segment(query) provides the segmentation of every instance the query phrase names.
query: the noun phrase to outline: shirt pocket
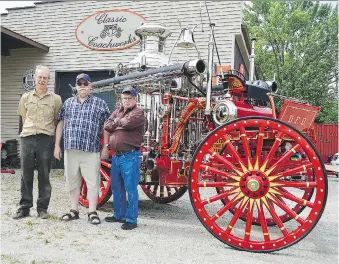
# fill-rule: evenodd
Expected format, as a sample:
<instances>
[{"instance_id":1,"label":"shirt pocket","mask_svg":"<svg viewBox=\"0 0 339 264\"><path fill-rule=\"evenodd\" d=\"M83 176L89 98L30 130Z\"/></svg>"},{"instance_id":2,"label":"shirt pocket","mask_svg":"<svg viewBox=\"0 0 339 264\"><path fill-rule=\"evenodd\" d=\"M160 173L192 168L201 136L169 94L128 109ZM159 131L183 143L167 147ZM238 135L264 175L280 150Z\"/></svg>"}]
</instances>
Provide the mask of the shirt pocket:
<instances>
[{"instance_id":1,"label":"shirt pocket","mask_svg":"<svg viewBox=\"0 0 339 264\"><path fill-rule=\"evenodd\" d=\"M26 118L33 120L37 119L36 118L37 112L37 102L31 101L29 101L25 103L26 114Z\"/></svg>"},{"instance_id":2,"label":"shirt pocket","mask_svg":"<svg viewBox=\"0 0 339 264\"><path fill-rule=\"evenodd\" d=\"M51 104L47 103L42 103L41 106L43 113L44 119L47 120L53 120L54 118L54 108Z\"/></svg>"}]
</instances>

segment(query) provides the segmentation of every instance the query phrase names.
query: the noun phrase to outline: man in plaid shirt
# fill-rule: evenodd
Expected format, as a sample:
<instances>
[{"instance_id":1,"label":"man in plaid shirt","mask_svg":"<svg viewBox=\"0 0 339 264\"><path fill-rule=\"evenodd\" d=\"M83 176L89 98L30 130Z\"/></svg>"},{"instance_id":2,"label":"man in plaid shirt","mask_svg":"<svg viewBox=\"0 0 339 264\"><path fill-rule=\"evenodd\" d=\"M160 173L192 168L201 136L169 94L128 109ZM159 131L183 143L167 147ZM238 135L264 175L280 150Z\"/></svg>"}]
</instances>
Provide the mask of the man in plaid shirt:
<instances>
[{"instance_id":1,"label":"man in plaid shirt","mask_svg":"<svg viewBox=\"0 0 339 264\"><path fill-rule=\"evenodd\" d=\"M82 73L76 77L76 83L77 95L67 99L64 103L58 116L59 122L56 131L56 138L54 154L55 158L60 160L61 156L60 141L63 133L64 139L64 144L65 154L64 161L66 184L66 189L70 191L71 205L71 211L62 216L61 220L67 221L79 219L78 200L80 194L81 180L81 176L85 179L87 187L87 198L89 202L89 207L88 220L93 224L98 224L101 222L96 211L99 188L100 178L99 170L100 168L100 138L104 122L109 118L110 113L106 103L101 99L90 94L92 88L90 77L86 74ZM104 132L104 146L101 155L102 160L108 158L108 145L109 133Z\"/></svg>"}]
</instances>

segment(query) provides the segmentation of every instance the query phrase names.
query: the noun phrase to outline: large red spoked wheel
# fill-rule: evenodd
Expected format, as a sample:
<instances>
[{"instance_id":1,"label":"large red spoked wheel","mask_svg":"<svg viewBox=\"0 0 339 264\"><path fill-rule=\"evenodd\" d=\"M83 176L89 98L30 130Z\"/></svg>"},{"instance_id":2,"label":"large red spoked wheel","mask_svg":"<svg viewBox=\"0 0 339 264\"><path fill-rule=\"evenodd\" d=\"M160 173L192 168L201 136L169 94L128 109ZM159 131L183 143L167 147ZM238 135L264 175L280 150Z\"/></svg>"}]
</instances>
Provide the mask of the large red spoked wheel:
<instances>
[{"instance_id":1,"label":"large red spoked wheel","mask_svg":"<svg viewBox=\"0 0 339 264\"><path fill-rule=\"evenodd\" d=\"M255 252L269 252L279 250L290 246L300 241L312 230L319 220L325 207L327 196L327 177L325 168L319 154L309 139L297 130L282 121L270 118L260 117L248 117L233 121L212 131L201 143L195 152L189 180L189 192L192 205L199 219L208 231L221 241L237 249ZM213 151L214 144L221 140L225 142L227 150L227 156ZM290 162L290 158L298 152L303 156L302 164L297 165ZM292 142L292 148L282 153L278 150L284 141ZM287 176L300 174L309 175L311 171L311 177L297 179L293 181L287 180ZM273 139L273 143L267 153L263 148L263 141L268 138ZM305 190L312 190L312 195L305 200ZM286 214L290 220L284 223L281 218ZM215 192L215 188L223 188L224 191L219 194ZM246 221L238 221L240 216L246 214ZM274 225L267 225L269 219L274 220ZM298 204L304 210L294 210ZM259 225L252 222L254 218L258 219ZM254 143L256 151L251 151ZM226 203L219 203L223 198ZM233 213L229 210L233 208Z\"/></svg>"},{"instance_id":2,"label":"large red spoked wheel","mask_svg":"<svg viewBox=\"0 0 339 264\"><path fill-rule=\"evenodd\" d=\"M145 194L153 201L157 203L164 204L172 202L179 199L180 198L184 195L187 190L187 186L173 187L166 186L160 185L158 183L154 184L142 184L141 187Z\"/></svg>"},{"instance_id":3,"label":"large red spoked wheel","mask_svg":"<svg viewBox=\"0 0 339 264\"><path fill-rule=\"evenodd\" d=\"M105 161L101 161L100 173L101 177L99 189L99 194L97 207L99 207L105 204L110 198L112 194L111 189L111 176L110 178L111 172L111 164ZM82 177L82 183L81 190L79 198L79 202L82 206L87 207L89 206L89 203L87 199L87 189L86 182L85 182Z\"/></svg>"},{"instance_id":4,"label":"large red spoked wheel","mask_svg":"<svg viewBox=\"0 0 339 264\"><path fill-rule=\"evenodd\" d=\"M292 175L286 176L285 180L294 180L294 178L299 178L299 180L309 181L310 180L314 181L314 173L311 169L306 172L300 173L297 175ZM298 191L303 192L303 194L298 196L302 199L309 201L311 198L313 194L313 188L303 188ZM307 207L302 204L296 203L292 209L291 207L292 210L298 214L300 214L305 207ZM279 216L280 220L284 223L292 219L291 215L287 213L282 213L284 214L279 214ZM247 219L247 208L245 208L245 209L239 216L240 220L246 221ZM271 226L276 224L273 218L267 216L266 220L267 226ZM259 218L254 216L252 219L252 223L256 225L260 225L260 220ZM217 187L216 190L218 194L226 192L226 189L224 188ZM221 202L225 205L228 204L230 200L226 197L222 199L221 198ZM228 209L234 214L237 208L235 206ZM299 165L297 161L295 165L295 167ZM289 167L290 167L294 164L290 164Z\"/></svg>"}]
</instances>

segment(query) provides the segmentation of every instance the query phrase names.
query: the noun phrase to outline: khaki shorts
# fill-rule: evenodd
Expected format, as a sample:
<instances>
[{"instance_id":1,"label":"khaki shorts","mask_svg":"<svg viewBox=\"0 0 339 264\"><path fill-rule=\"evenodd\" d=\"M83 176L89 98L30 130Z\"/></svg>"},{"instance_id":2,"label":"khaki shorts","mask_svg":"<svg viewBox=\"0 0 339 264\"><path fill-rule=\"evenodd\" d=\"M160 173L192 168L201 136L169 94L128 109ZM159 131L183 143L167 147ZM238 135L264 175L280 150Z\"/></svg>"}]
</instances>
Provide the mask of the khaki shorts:
<instances>
[{"instance_id":1,"label":"khaki shorts","mask_svg":"<svg viewBox=\"0 0 339 264\"><path fill-rule=\"evenodd\" d=\"M76 188L81 187L81 175L86 182L86 184L88 189L97 189L99 192L100 172L99 174L100 166L100 152L89 152L78 150L65 150L64 155L64 171L66 182L66 190L71 191Z\"/></svg>"}]
</instances>

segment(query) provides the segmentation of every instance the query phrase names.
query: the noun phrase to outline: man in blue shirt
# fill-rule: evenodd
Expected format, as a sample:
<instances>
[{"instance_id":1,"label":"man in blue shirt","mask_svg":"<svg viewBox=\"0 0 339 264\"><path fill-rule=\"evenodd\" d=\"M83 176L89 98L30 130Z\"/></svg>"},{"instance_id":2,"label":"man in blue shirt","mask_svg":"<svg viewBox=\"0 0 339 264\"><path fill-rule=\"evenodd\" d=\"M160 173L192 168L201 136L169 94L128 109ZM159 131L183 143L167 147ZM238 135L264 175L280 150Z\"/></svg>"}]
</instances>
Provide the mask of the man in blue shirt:
<instances>
[{"instance_id":1,"label":"man in blue shirt","mask_svg":"<svg viewBox=\"0 0 339 264\"><path fill-rule=\"evenodd\" d=\"M109 118L110 114L107 104L101 99L90 94L92 89L90 77L86 74L82 73L76 77L76 83L77 95L67 99L64 103L58 116L59 122L56 131L56 137L54 155L56 159L60 160L61 156L60 141L63 133L64 139L64 161L66 185L66 189L70 192L71 206L70 212L62 216L61 220L67 221L79 219L78 202L81 185L81 175L86 182L87 188L87 198L89 202L89 208L88 219L91 224L100 224L100 219L97 214L96 210L98 197L100 178L100 138L104 122ZM109 132L104 132L104 146L101 155L102 160L108 158L108 148Z\"/></svg>"}]
</instances>

